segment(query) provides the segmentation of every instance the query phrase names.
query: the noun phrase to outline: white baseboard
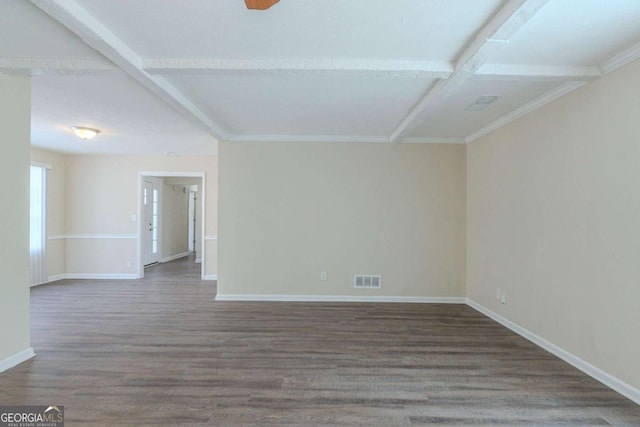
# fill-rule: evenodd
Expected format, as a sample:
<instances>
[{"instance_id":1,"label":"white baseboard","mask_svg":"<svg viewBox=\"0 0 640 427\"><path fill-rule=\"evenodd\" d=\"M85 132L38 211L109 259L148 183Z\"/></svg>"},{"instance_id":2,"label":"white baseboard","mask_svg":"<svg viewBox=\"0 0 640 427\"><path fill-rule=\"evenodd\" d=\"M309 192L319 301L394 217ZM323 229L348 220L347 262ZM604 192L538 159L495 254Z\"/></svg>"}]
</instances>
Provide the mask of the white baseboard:
<instances>
[{"instance_id":1,"label":"white baseboard","mask_svg":"<svg viewBox=\"0 0 640 427\"><path fill-rule=\"evenodd\" d=\"M65 274L59 274L51 276L48 277L48 281L47 283L56 281L65 279Z\"/></svg>"},{"instance_id":2,"label":"white baseboard","mask_svg":"<svg viewBox=\"0 0 640 427\"><path fill-rule=\"evenodd\" d=\"M217 275L215 274L213 275L204 275L202 278L202 280L217 280Z\"/></svg>"},{"instance_id":3,"label":"white baseboard","mask_svg":"<svg viewBox=\"0 0 640 427\"><path fill-rule=\"evenodd\" d=\"M185 252L164 258L160 260L160 263L164 263L189 256L189 252Z\"/></svg>"},{"instance_id":4,"label":"white baseboard","mask_svg":"<svg viewBox=\"0 0 640 427\"><path fill-rule=\"evenodd\" d=\"M115 280L123 280L138 279L138 274L117 274L83 273L68 273L64 275L64 279L83 279L92 280L96 279L98 280L102 279Z\"/></svg>"},{"instance_id":5,"label":"white baseboard","mask_svg":"<svg viewBox=\"0 0 640 427\"><path fill-rule=\"evenodd\" d=\"M4 359L0 361L0 373L12 368L25 361L35 357L34 349L30 347Z\"/></svg>"},{"instance_id":6,"label":"white baseboard","mask_svg":"<svg viewBox=\"0 0 640 427\"><path fill-rule=\"evenodd\" d=\"M48 276L46 281L39 283L30 285L30 287L36 287L42 285L43 285L56 281L65 279L65 274L57 274L59 275Z\"/></svg>"},{"instance_id":7,"label":"white baseboard","mask_svg":"<svg viewBox=\"0 0 640 427\"><path fill-rule=\"evenodd\" d=\"M70 273L66 274L60 274L52 276L49 276L47 281L42 283L36 284L31 285L30 287L34 287L46 284L60 280L69 279L83 279L90 280L94 279L123 280L137 279L140 277L136 274L116 274L74 273Z\"/></svg>"},{"instance_id":8,"label":"white baseboard","mask_svg":"<svg viewBox=\"0 0 640 427\"><path fill-rule=\"evenodd\" d=\"M594 366L580 358L530 331L468 298L466 303L471 307L483 314L492 319L563 360L605 385L640 405L640 390L630 385L610 374Z\"/></svg>"},{"instance_id":9,"label":"white baseboard","mask_svg":"<svg viewBox=\"0 0 640 427\"><path fill-rule=\"evenodd\" d=\"M266 294L218 294L215 299L218 301L278 301L301 302L376 302L399 303L435 303L458 304L466 304L466 299L462 297L405 297L383 296L365 296L343 295L288 295Z\"/></svg>"}]
</instances>

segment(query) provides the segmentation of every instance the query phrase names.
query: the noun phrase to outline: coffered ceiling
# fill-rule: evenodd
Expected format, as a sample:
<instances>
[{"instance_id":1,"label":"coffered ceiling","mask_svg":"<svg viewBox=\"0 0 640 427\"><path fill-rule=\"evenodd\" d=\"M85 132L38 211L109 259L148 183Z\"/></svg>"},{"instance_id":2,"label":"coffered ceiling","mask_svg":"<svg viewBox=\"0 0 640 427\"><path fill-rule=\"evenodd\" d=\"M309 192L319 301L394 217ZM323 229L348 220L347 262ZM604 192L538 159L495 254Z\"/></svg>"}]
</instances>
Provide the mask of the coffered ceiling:
<instances>
[{"instance_id":1,"label":"coffered ceiling","mask_svg":"<svg viewBox=\"0 0 640 427\"><path fill-rule=\"evenodd\" d=\"M66 152L215 154L218 141L305 141L397 143L468 142L640 57L640 0L282 0L267 11L247 10L243 0L1 0L0 5L0 72L33 75L33 110L32 133L33 145ZM76 139L69 125L85 125L103 130L97 138L87 142ZM497 97L492 103L471 105L481 97Z\"/></svg>"}]
</instances>

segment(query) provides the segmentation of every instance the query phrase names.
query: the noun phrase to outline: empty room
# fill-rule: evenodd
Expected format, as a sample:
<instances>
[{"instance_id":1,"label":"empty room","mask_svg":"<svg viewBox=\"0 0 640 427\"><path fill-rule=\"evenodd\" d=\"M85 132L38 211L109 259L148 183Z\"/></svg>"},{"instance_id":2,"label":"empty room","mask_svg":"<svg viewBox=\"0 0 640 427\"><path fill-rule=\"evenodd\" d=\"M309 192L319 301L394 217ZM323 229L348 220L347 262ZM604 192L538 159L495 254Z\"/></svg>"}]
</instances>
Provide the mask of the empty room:
<instances>
[{"instance_id":1,"label":"empty room","mask_svg":"<svg viewBox=\"0 0 640 427\"><path fill-rule=\"evenodd\" d=\"M0 426L205 425L219 426L600 425L640 426L640 0L0 0L0 232Z\"/></svg>"}]
</instances>

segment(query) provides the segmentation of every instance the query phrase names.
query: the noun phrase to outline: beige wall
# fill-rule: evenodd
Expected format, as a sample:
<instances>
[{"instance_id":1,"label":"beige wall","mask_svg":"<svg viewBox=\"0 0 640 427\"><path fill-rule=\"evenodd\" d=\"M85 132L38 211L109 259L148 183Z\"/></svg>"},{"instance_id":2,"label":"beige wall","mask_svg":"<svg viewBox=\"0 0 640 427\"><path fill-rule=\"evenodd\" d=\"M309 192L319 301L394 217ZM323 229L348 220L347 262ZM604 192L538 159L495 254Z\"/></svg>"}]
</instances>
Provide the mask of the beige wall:
<instances>
[{"instance_id":1,"label":"beige wall","mask_svg":"<svg viewBox=\"0 0 640 427\"><path fill-rule=\"evenodd\" d=\"M67 157L66 216L67 242L66 273L71 275L86 274L117 274L121 275L134 274L138 271L137 258L137 242L134 237L138 231L138 222L132 220L132 215L138 215L138 175L139 171L152 172L206 172L206 233L217 234L217 157L144 156L101 156L71 155ZM206 254L207 274L215 274L215 251ZM88 235L112 235L121 238L76 238Z\"/></svg>"},{"instance_id":2,"label":"beige wall","mask_svg":"<svg viewBox=\"0 0 640 427\"><path fill-rule=\"evenodd\" d=\"M65 157L63 154L31 148L31 161L34 162L44 163L52 167L47 172L47 243L47 271L49 278L54 279L65 273L66 269L65 264L65 253L66 249L64 236L66 232L65 219L65 196L66 168Z\"/></svg>"},{"instance_id":3,"label":"beige wall","mask_svg":"<svg viewBox=\"0 0 640 427\"><path fill-rule=\"evenodd\" d=\"M219 294L263 294L449 297L464 296L465 164L465 146L424 144L231 143L220 144L220 241L218 288ZM353 274L382 274L382 290L365 290L353 288ZM328 281L319 281L321 270L328 273Z\"/></svg>"},{"instance_id":4,"label":"beige wall","mask_svg":"<svg viewBox=\"0 0 640 427\"><path fill-rule=\"evenodd\" d=\"M0 365L5 365L10 357L27 350L30 346L29 293L29 246L28 242L29 212L29 168L30 130L30 78L23 76L8 76L0 73L0 143L2 147L2 154L0 158L0 180L3 184L0 196L0 334Z\"/></svg>"},{"instance_id":5,"label":"beige wall","mask_svg":"<svg viewBox=\"0 0 640 427\"><path fill-rule=\"evenodd\" d=\"M640 62L636 61L473 143L468 148L468 253L467 276L468 295L473 300L635 387L640 387L640 217ZM507 290L507 305L498 304L495 298L496 287Z\"/></svg>"},{"instance_id":6,"label":"beige wall","mask_svg":"<svg viewBox=\"0 0 640 427\"><path fill-rule=\"evenodd\" d=\"M69 277L133 275L137 273L137 221L132 220L131 215L137 215L138 186L138 172L206 172L206 233L213 236L217 235L217 157L144 156L90 156L63 154L32 148L31 161L49 164L53 168L47 172L48 254L48 275L53 280L65 274ZM165 222L166 227L161 256L165 258L187 251L186 231L187 197L180 189L173 191L173 185L185 185L198 184L202 193L201 178L165 177L166 217L174 220ZM213 279L217 271L217 240L207 241L206 275ZM201 221L198 221L198 248L201 244ZM184 205L179 201L184 197Z\"/></svg>"}]
</instances>

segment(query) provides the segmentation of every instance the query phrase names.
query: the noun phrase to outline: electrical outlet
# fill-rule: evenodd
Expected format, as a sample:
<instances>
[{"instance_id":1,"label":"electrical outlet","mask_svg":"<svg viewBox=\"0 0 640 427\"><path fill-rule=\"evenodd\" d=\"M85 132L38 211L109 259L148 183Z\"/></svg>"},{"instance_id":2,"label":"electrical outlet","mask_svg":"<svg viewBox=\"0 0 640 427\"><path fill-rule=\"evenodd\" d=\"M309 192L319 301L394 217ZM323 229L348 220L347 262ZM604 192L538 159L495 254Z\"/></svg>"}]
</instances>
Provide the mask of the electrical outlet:
<instances>
[{"instance_id":1,"label":"electrical outlet","mask_svg":"<svg viewBox=\"0 0 640 427\"><path fill-rule=\"evenodd\" d=\"M499 302L501 300L502 292L500 288L497 288L496 291L496 298Z\"/></svg>"},{"instance_id":2,"label":"electrical outlet","mask_svg":"<svg viewBox=\"0 0 640 427\"><path fill-rule=\"evenodd\" d=\"M130 260L127 260L126 264L127 268L131 268L132 264Z\"/></svg>"},{"instance_id":3,"label":"electrical outlet","mask_svg":"<svg viewBox=\"0 0 640 427\"><path fill-rule=\"evenodd\" d=\"M501 295L501 302L502 304L506 304L507 300L507 297L506 292L503 291Z\"/></svg>"},{"instance_id":4,"label":"electrical outlet","mask_svg":"<svg viewBox=\"0 0 640 427\"><path fill-rule=\"evenodd\" d=\"M327 273L326 271L322 271L321 273L320 271L320 280L322 281L326 281L327 279Z\"/></svg>"}]
</instances>

